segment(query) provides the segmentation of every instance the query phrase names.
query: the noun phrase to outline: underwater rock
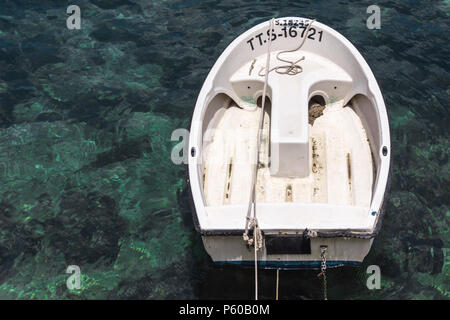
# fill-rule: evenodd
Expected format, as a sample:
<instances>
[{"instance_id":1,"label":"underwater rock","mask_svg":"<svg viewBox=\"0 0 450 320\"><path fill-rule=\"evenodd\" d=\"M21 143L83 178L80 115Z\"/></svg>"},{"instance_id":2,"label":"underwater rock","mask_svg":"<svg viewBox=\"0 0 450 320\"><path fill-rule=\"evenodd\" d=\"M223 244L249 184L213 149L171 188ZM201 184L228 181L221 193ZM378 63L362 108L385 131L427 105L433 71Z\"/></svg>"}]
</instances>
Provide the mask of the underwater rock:
<instances>
[{"instance_id":1,"label":"underwater rock","mask_svg":"<svg viewBox=\"0 0 450 320\"><path fill-rule=\"evenodd\" d=\"M121 6L130 5L135 5L134 3L127 0L91 0L92 3L99 7L103 9L113 9Z\"/></svg>"},{"instance_id":2,"label":"underwater rock","mask_svg":"<svg viewBox=\"0 0 450 320\"><path fill-rule=\"evenodd\" d=\"M107 260L113 261L119 251L119 246L118 241L123 234L126 227L125 222L118 214L116 204L113 199L98 192L90 192L87 194L75 191L69 191L61 196L60 211L53 221L57 229L51 234L51 240L50 244L63 252L68 263L80 265L93 262L101 258Z\"/></svg>"},{"instance_id":3,"label":"underwater rock","mask_svg":"<svg viewBox=\"0 0 450 320\"><path fill-rule=\"evenodd\" d=\"M43 112L45 113L41 113L37 116L35 121L39 122L40 121L44 121L49 122L62 120L62 116L59 113L55 112Z\"/></svg>"},{"instance_id":4,"label":"underwater rock","mask_svg":"<svg viewBox=\"0 0 450 320\"><path fill-rule=\"evenodd\" d=\"M5 275L7 273L14 262L14 258L18 256L20 252L19 251L16 244L16 240L14 234L16 223L14 208L10 205L6 203L2 202L0 205L0 272L0 281Z\"/></svg>"},{"instance_id":5,"label":"underwater rock","mask_svg":"<svg viewBox=\"0 0 450 320\"><path fill-rule=\"evenodd\" d=\"M117 23L108 22L100 26L94 31L89 35L98 41L107 42L118 42L129 41L135 37L132 32L121 26Z\"/></svg>"},{"instance_id":6,"label":"underwater rock","mask_svg":"<svg viewBox=\"0 0 450 320\"><path fill-rule=\"evenodd\" d=\"M109 164L116 162L123 161L130 158L137 158L141 157L144 152L147 153L153 152L149 141L145 139L140 141L128 141L122 142L112 147L112 149L106 152L98 154L96 161L91 164L95 167L103 167Z\"/></svg>"},{"instance_id":7,"label":"underwater rock","mask_svg":"<svg viewBox=\"0 0 450 320\"><path fill-rule=\"evenodd\" d=\"M22 41L21 45L23 54L30 64L33 71L46 64L56 63L65 61L60 56L59 45L56 39L53 35L47 34L40 34L36 36Z\"/></svg>"}]
</instances>

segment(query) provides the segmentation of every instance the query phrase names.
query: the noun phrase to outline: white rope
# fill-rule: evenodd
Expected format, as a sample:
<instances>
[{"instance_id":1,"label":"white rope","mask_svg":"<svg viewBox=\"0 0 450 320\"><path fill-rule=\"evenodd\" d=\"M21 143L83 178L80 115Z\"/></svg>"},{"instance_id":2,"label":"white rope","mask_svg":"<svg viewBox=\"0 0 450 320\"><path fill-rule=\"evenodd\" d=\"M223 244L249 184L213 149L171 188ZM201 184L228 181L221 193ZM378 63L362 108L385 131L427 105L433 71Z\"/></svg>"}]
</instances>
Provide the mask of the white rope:
<instances>
[{"instance_id":1,"label":"white rope","mask_svg":"<svg viewBox=\"0 0 450 320\"><path fill-rule=\"evenodd\" d=\"M257 264L258 262L257 255L258 248L257 241L257 233L255 228L253 233L254 239L254 259L255 277L255 300L258 300L258 268ZM256 217L255 220L256 222Z\"/></svg>"},{"instance_id":2,"label":"white rope","mask_svg":"<svg viewBox=\"0 0 450 320\"><path fill-rule=\"evenodd\" d=\"M279 294L278 295L279 291L279 270L281 269L277 269L276 274L276 300L278 300Z\"/></svg>"},{"instance_id":3,"label":"white rope","mask_svg":"<svg viewBox=\"0 0 450 320\"><path fill-rule=\"evenodd\" d=\"M267 49L266 67L260 70L259 75L265 77L262 98L262 104L258 132L256 154L256 160L252 176L252 187L247 212L245 230L243 238L249 246L254 245L254 251L255 283L255 300L258 300L258 260L257 251L262 248L262 233L259 227L256 212L256 184L261 142L261 136L260 131L262 130L264 117L266 96L267 92L268 78L270 72L275 70L279 74L295 75L303 71L302 67L298 63L306 58L304 56L294 62L280 58L281 53L293 52L299 50L303 45L308 35L308 32L314 20L310 22L305 32L305 35L299 46L292 50L281 51L277 54L276 58L281 61L287 63L287 65L281 65L270 69L270 52L274 19L272 18L269 24L269 39ZM248 233L250 228L253 229L253 239L249 238ZM276 297L278 300L278 269L277 272L277 288ZM263 75L261 73L263 69L270 70ZM253 217L251 217L252 207L253 205Z\"/></svg>"},{"instance_id":4,"label":"white rope","mask_svg":"<svg viewBox=\"0 0 450 320\"><path fill-rule=\"evenodd\" d=\"M243 236L244 240L248 242L252 242L251 241L248 236L249 225L253 224L254 227L259 227L256 218L256 208L254 205L256 194L255 182L257 174L257 170L259 161L259 151L261 142L260 139L260 131L263 125L263 120L264 116L266 95L267 90L268 76L268 72L265 76L265 81L263 89L262 100L262 105L258 131L256 158L255 166L253 171L252 180L252 190L251 190L246 220L245 232ZM271 19L269 27L270 31L269 40L267 50L266 68L269 69L270 65L270 49L272 38L272 31L273 23L274 19ZM255 217L251 218L251 210L253 204L254 210L254 216ZM250 246L253 243L249 243Z\"/></svg>"},{"instance_id":5,"label":"white rope","mask_svg":"<svg viewBox=\"0 0 450 320\"><path fill-rule=\"evenodd\" d=\"M284 53L294 52L301 49L301 48L305 42L308 35L309 30L315 20L311 20L307 27L306 32L305 30L304 36L299 46L294 49L290 50L280 51L276 56L277 59L283 62L285 62L288 64L274 67L270 70L266 65L266 68L262 67L258 74L261 76L265 76L261 73L264 69L269 70L268 74L269 73L275 70L275 71L280 74L295 75L303 71L302 67L298 63L306 58L303 56L299 59L293 62L291 61L280 58L280 55ZM270 38L269 41L270 43Z\"/></svg>"},{"instance_id":6,"label":"white rope","mask_svg":"<svg viewBox=\"0 0 450 320\"><path fill-rule=\"evenodd\" d=\"M258 300L258 270L257 251L262 248L262 233L259 227L256 212L256 208L255 204L256 200L256 182L261 140L260 131L263 126L264 113L265 109L265 104L267 89L268 78L269 72L265 76L265 81L263 89L261 113L259 122L257 142L255 167L254 168L252 178L252 186L247 213L245 231L242 238L250 245L254 245L254 255L255 277L255 300ZM270 32L267 50L266 69L269 70L270 64L270 50L272 39L272 30L273 28L274 20L273 17L270 21L269 28ZM253 229L253 240L250 239L248 235L249 227ZM251 209L253 205L253 218L251 218Z\"/></svg>"}]
</instances>

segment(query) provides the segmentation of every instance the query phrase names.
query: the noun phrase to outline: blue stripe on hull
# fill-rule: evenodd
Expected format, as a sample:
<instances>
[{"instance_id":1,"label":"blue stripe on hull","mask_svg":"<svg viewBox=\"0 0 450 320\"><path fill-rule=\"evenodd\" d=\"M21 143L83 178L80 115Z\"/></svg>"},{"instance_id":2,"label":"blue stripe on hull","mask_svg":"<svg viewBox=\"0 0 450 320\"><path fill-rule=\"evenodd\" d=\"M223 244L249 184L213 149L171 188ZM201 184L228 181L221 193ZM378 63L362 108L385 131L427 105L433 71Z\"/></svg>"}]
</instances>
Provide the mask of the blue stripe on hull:
<instances>
[{"instance_id":1,"label":"blue stripe on hull","mask_svg":"<svg viewBox=\"0 0 450 320\"><path fill-rule=\"evenodd\" d=\"M258 266L262 268L271 269L316 269L320 268L321 262L320 260L310 261L272 261L258 261ZM331 268L345 266L360 266L362 262L358 261L326 261L327 268ZM214 263L221 265L228 265L226 264L245 266L254 266L254 261L250 260L243 261L217 261Z\"/></svg>"}]
</instances>

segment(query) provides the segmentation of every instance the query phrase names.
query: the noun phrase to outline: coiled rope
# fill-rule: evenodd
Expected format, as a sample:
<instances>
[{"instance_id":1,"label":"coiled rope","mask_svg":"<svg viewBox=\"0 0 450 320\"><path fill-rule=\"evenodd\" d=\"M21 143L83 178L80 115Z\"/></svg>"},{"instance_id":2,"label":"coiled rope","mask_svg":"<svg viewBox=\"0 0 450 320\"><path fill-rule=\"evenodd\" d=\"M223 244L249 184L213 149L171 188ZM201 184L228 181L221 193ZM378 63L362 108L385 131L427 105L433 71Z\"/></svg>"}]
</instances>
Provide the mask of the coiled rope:
<instances>
[{"instance_id":1,"label":"coiled rope","mask_svg":"<svg viewBox=\"0 0 450 320\"><path fill-rule=\"evenodd\" d=\"M280 55L284 53L294 52L301 49L306 40L310 28L315 20L316 19L312 19L309 23L305 32L305 35L302 40L298 47L294 49L281 51L275 56L279 61L287 63L286 65L282 65L274 67L270 70L266 65L266 68L262 67L259 72L259 76L263 76L266 74L262 74L263 69L269 70L268 74L269 73L275 70L279 74L295 75L303 71L302 67L298 63L306 58L303 56L299 59L295 61L291 61L284 59L280 58ZM270 37L269 41L270 43L271 39Z\"/></svg>"}]
</instances>

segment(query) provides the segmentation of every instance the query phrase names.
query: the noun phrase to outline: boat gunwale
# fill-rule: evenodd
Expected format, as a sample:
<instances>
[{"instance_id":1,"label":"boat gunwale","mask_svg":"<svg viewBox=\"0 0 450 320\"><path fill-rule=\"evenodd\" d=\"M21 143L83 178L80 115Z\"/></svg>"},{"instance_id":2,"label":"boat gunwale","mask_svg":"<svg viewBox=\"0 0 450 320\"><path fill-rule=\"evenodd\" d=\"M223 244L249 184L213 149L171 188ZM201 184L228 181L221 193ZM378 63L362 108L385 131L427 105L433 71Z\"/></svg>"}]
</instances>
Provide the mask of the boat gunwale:
<instances>
[{"instance_id":1,"label":"boat gunwale","mask_svg":"<svg viewBox=\"0 0 450 320\"><path fill-rule=\"evenodd\" d=\"M353 231L352 229L340 230L330 230L326 231L314 230L310 230L315 232L317 238L351 238L370 239L375 237L379 232L381 228L387 202L385 196L382 205L377 213L378 217L373 231ZM195 230L203 236L221 236L242 235L246 231L240 228L232 229L202 229L199 222L191 188L189 170L189 166L186 164L187 184L189 199L189 205L191 209L194 226ZM385 195L387 194L391 187L392 165L392 155L390 158L390 167ZM298 232L302 234L306 230L302 229L302 230L290 230L293 232ZM277 232L277 230L262 230L263 236L265 232Z\"/></svg>"}]
</instances>

